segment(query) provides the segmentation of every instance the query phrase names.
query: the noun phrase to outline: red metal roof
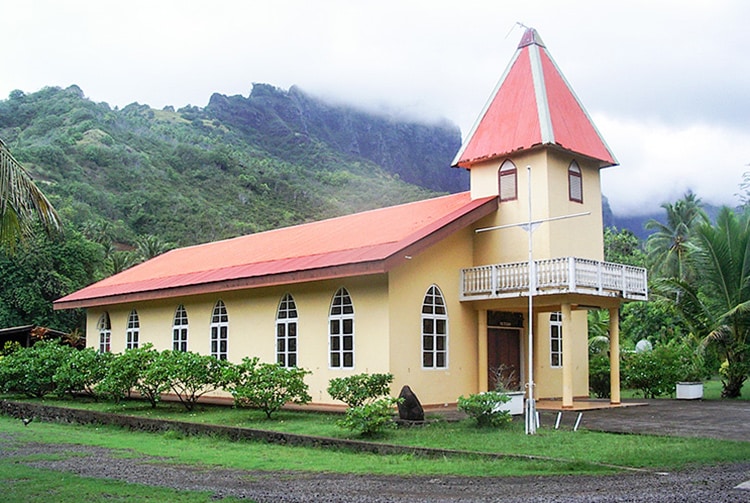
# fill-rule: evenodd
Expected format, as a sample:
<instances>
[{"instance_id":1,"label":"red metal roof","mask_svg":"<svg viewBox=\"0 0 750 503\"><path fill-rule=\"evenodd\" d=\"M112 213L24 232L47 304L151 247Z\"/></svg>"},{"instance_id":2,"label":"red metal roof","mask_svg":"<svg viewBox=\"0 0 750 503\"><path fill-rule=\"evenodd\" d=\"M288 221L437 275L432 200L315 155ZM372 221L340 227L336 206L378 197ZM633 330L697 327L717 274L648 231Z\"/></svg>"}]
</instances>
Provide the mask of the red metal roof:
<instances>
[{"instance_id":1,"label":"red metal roof","mask_svg":"<svg viewBox=\"0 0 750 503\"><path fill-rule=\"evenodd\" d=\"M529 149L543 145L551 145L598 160L601 168L617 164L616 160L580 102L555 63L535 30L531 27L524 34L515 54L475 125L454 160L453 165L468 168L478 162L507 155L519 150Z\"/></svg>"},{"instance_id":2,"label":"red metal roof","mask_svg":"<svg viewBox=\"0 0 750 503\"><path fill-rule=\"evenodd\" d=\"M215 242L173 250L55 301L55 309L72 308L210 292L384 272L406 259L405 255L416 253L459 229L468 225L497 209L496 197L472 200L467 192L412 203Z\"/></svg>"}]
</instances>

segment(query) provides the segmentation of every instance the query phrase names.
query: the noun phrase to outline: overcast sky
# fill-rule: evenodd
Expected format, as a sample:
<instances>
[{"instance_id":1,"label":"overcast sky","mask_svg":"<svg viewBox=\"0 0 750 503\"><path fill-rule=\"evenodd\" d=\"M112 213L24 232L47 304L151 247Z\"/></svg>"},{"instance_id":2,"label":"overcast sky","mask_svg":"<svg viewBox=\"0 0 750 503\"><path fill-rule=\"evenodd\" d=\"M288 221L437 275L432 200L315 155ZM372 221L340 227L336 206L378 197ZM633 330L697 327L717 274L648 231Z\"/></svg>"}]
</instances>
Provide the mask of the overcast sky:
<instances>
[{"instance_id":1,"label":"overcast sky","mask_svg":"<svg viewBox=\"0 0 750 503\"><path fill-rule=\"evenodd\" d=\"M515 22L535 27L621 164L603 171L603 190L615 212L621 215L652 211L664 202L672 202L691 189L707 203L735 205L743 173L750 170L750 2L739 0L622 1L388 0L242 0L4 1L0 17L3 48L0 52L0 100L17 88L29 94L47 86L78 85L91 100L121 107L136 101L156 108L206 105L212 93L248 95L253 83L267 83L286 89L294 84L314 95L406 117L454 122L467 134L516 49L523 31Z\"/></svg>"}]
</instances>

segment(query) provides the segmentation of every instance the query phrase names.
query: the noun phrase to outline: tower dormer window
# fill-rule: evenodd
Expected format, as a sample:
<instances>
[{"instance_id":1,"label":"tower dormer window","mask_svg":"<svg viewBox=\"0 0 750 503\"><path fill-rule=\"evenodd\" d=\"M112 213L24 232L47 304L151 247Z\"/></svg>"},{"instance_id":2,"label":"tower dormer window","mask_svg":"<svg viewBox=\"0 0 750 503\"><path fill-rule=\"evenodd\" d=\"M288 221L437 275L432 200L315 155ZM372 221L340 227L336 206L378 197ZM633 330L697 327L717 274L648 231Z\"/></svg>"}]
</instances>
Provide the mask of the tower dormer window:
<instances>
[{"instance_id":1,"label":"tower dormer window","mask_svg":"<svg viewBox=\"0 0 750 503\"><path fill-rule=\"evenodd\" d=\"M515 165L509 159L503 162L500 168L498 177L499 179L499 193L500 201L508 201L517 199L517 170Z\"/></svg>"},{"instance_id":2,"label":"tower dormer window","mask_svg":"<svg viewBox=\"0 0 750 503\"><path fill-rule=\"evenodd\" d=\"M574 159L571 163L568 170L569 192L569 197L570 201L582 203L583 201L582 176L580 168L577 162Z\"/></svg>"}]
</instances>

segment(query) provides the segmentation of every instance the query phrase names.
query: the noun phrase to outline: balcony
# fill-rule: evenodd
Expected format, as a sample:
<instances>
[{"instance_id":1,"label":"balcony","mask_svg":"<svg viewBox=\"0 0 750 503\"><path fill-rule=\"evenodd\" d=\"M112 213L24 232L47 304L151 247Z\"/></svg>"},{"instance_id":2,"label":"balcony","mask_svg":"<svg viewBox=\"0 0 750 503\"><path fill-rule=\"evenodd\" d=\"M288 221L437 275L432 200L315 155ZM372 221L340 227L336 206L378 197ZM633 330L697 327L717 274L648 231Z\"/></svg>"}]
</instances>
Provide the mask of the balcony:
<instances>
[{"instance_id":1,"label":"balcony","mask_svg":"<svg viewBox=\"0 0 750 503\"><path fill-rule=\"evenodd\" d=\"M530 276L534 282L532 286L534 295L545 295L570 293L612 297L619 297L630 300L648 300L647 271L643 268L614 263L571 257L558 258L533 261L531 274L529 274L529 263L523 262L488 265L464 269L461 272L461 285L460 300L465 301L509 298L528 295Z\"/></svg>"}]
</instances>

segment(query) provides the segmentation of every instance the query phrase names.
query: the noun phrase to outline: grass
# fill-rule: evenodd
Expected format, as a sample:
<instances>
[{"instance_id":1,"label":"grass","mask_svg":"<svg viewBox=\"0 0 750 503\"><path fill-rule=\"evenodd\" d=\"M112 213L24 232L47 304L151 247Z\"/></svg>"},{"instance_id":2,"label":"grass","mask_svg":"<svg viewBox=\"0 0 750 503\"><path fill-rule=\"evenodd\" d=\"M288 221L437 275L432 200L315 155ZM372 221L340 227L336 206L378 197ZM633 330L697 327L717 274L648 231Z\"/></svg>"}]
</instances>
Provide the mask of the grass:
<instances>
[{"instance_id":1,"label":"grass","mask_svg":"<svg viewBox=\"0 0 750 503\"><path fill-rule=\"evenodd\" d=\"M477 429L469 419L458 423L436 422L425 427L396 429L377 437L374 441L413 446L562 459L558 462L511 460L494 462L469 456L448 459L443 462L408 457L408 463L400 456L388 457L340 452L331 455L330 451L272 446L244 443L240 450L260 449L253 461L269 459L261 465L232 465L240 459L233 454L227 459L220 456L209 462L238 468L266 470L286 469L356 473L399 474L512 475L563 473L600 473L602 469L597 463L648 469L677 469L690 464L710 464L722 462L744 461L750 459L750 443L690 438L611 434L581 430L576 432L543 428L534 436L524 435L522 421L515 421L506 429ZM336 425L337 415L318 413L282 411L271 421L260 411L219 406L199 406L196 411L189 413L176 403L161 403L155 410L142 401L128 401L118 404L63 400L44 400L43 403L156 418L261 429L337 438L359 438ZM183 438L173 432L166 435L145 435L159 444L154 451L160 453L176 444L203 441L198 438ZM212 445L220 445L231 451L238 447L211 438ZM135 433L124 432L123 441L127 444ZM206 461L205 452L198 452L196 459ZM179 448L175 455L188 456Z\"/></svg>"},{"instance_id":2,"label":"grass","mask_svg":"<svg viewBox=\"0 0 750 503\"><path fill-rule=\"evenodd\" d=\"M39 468L30 468L25 462L44 459L55 459L76 454L33 455L22 457L8 455L13 448L13 440L55 444L79 444L112 449L114 457L145 456L159 457L149 462L238 469L252 471L318 472L408 476L421 475L498 476L584 474L603 475L615 471L595 463L663 470L677 469L689 466L750 460L750 443L688 438L609 434L580 430L576 432L541 428L536 436L525 436L521 422L516 421L507 429L476 429L469 420L456 423L436 422L426 427L394 430L375 440L405 445L459 449L469 451L528 455L561 458L557 460L504 458L494 459L473 455L428 458L412 455L379 455L346 451L284 446L253 442L232 442L219 437L182 435L174 431L147 433L106 426L56 424L34 421L25 427L21 421L0 415L0 455L0 482L3 488L3 501L17 502L157 502L164 501L184 503L213 501L209 492L175 490L117 481L82 477L74 474ZM351 438L352 434L334 425L339 416L329 414L283 411L273 420L266 420L263 412L202 405L189 414L179 404L162 403L155 409L140 401L130 401L119 404L45 399L43 403L167 419L221 424L343 438ZM240 501L234 498L225 498L229 502Z\"/></svg>"},{"instance_id":3,"label":"grass","mask_svg":"<svg viewBox=\"0 0 750 503\"><path fill-rule=\"evenodd\" d=\"M64 443L87 445L116 449L120 455L145 455L166 458L164 462L214 466L246 470L324 472L405 476L414 475L441 475L488 476L531 475L586 473L591 474L612 473L611 469L574 461L553 462L516 459L491 459L474 456L428 458L410 455L381 455L346 451L284 446L253 442L232 442L209 436L184 436L172 431L159 434L128 431L118 427L69 425L33 422L26 428L16 419L0 416L0 428L20 440L47 443Z\"/></svg>"}]
</instances>

